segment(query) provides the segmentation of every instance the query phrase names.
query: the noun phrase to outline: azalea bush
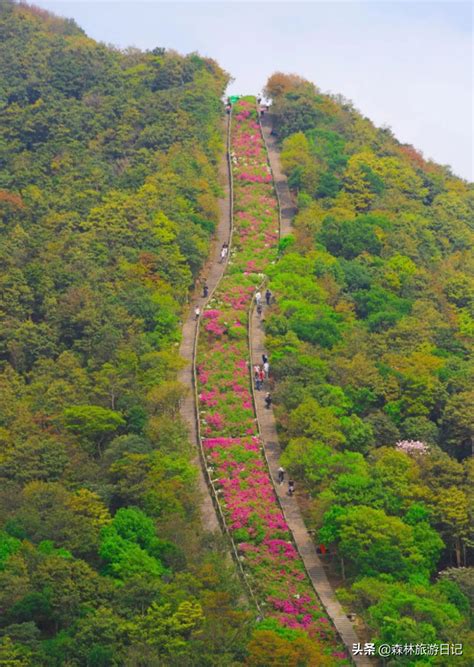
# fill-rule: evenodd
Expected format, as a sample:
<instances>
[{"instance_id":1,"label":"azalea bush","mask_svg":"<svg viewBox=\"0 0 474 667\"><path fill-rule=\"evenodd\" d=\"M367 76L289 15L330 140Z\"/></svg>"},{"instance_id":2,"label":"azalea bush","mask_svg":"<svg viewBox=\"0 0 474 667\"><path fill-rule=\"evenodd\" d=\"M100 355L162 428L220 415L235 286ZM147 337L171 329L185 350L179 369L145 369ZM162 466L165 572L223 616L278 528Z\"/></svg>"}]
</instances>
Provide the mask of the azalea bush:
<instances>
[{"instance_id":1,"label":"azalea bush","mask_svg":"<svg viewBox=\"0 0 474 667\"><path fill-rule=\"evenodd\" d=\"M228 265L224 276L202 315L197 356L197 383L202 442L208 468L231 535L249 583L267 617L274 618L280 627L303 631L319 642L336 664L344 664L348 658L341 651L332 625L322 609L309 581L278 502L265 459L257 425L251 390L251 369L247 335L249 313L254 293L264 280L268 266L276 260L279 236L278 204L275 195L264 143L256 114L255 99L247 98L235 104L231 134L231 155L234 185L233 235Z\"/></svg>"}]
</instances>

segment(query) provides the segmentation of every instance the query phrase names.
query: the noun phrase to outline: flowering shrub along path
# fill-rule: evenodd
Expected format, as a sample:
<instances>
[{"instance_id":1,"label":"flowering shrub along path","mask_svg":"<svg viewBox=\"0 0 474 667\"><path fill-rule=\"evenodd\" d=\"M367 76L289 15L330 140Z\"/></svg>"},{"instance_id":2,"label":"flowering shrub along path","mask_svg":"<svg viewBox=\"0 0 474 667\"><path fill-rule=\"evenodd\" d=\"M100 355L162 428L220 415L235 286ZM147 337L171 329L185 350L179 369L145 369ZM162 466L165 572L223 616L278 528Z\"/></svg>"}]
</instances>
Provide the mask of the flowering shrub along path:
<instances>
[{"instance_id":1,"label":"flowering shrub along path","mask_svg":"<svg viewBox=\"0 0 474 667\"><path fill-rule=\"evenodd\" d=\"M252 297L269 263L275 260L278 240L278 208L263 140L257 118L254 98L246 98L235 104L233 114L231 142L234 188L234 225L231 252L226 272L201 318L196 364L202 443L209 470L216 486L227 525L235 543L250 585L266 616L275 618L281 625L303 631L320 644L323 651L333 658L323 664L349 664L341 649L333 627L313 591L277 500L262 450L251 393L247 328Z\"/></svg>"}]
</instances>

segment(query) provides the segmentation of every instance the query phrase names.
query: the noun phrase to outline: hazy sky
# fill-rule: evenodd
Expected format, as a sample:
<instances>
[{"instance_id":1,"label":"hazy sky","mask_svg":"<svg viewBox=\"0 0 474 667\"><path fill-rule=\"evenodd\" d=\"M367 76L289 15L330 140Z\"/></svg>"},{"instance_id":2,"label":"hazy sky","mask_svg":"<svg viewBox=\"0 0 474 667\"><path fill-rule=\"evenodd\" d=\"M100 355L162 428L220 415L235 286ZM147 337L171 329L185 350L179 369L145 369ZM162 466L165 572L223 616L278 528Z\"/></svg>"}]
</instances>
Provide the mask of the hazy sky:
<instances>
[{"instance_id":1,"label":"hazy sky","mask_svg":"<svg viewBox=\"0 0 474 667\"><path fill-rule=\"evenodd\" d=\"M324 92L339 93L352 100L356 107L378 125L389 125L401 141L410 143L438 162L451 165L454 173L473 181L473 5L469 2L389 2L384 0L363 2L279 2L225 1L203 2L198 0L183 2L94 0L29 0L60 15L71 17L94 39L122 47L133 45L145 49L162 46L186 53L193 51L215 58L235 79L228 91L238 93L258 93L271 73L276 70L298 73L312 81Z\"/></svg>"}]
</instances>

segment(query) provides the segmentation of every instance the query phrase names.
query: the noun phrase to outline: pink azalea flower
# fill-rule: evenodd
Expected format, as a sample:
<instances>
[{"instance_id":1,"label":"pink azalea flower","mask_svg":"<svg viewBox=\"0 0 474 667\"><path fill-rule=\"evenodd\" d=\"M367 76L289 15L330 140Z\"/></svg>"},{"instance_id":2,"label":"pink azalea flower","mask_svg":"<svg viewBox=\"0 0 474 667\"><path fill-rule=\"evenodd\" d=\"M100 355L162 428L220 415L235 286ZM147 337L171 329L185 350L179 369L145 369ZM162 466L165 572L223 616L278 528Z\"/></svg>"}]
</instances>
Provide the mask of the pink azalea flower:
<instances>
[{"instance_id":1,"label":"pink azalea flower","mask_svg":"<svg viewBox=\"0 0 474 667\"><path fill-rule=\"evenodd\" d=\"M310 637L324 640L332 649L338 646L328 620L320 615L322 611L308 580L278 502L262 451L262 443L257 435L251 390L251 376L246 338L235 335L236 329L246 327L249 307L255 289L254 274L265 271L275 258L278 239L278 210L264 144L253 102L241 99L234 107L231 134L234 181L234 226L231 254L231 264L215 293L215 307L204 311L202 317L203 336L199 340L197 369L200 409L204 423L202 443L206 458L213 469L212 477L218 480L219 500L230 532L235 535L238 552L243 555L243 566L253 573L252 583L259 597L267 602L270 612L282 625L306 631Z\"/></svg>"}]
</instances>

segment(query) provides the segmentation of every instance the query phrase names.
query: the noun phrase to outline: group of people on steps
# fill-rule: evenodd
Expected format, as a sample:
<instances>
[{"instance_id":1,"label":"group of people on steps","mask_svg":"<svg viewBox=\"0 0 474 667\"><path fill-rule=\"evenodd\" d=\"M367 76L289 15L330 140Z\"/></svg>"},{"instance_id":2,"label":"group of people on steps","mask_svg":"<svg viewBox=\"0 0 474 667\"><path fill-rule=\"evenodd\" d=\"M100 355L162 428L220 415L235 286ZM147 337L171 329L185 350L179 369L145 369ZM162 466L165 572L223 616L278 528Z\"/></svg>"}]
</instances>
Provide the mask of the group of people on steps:
<instances>
[{"instance_id":1,"label":"group of people on steps","mask_svg":"<svg viewBox=\"0 0 474 667\"><path fill-rule=\"evenodd\" d=\"M267 354L262 354L262 363L254 365L254 381L256 390L260 391L269 377L270 367ZM264 294L258 289L254 295L257 315L261 317L263 310L263 303L269 306L276 301L271 291L267 288ZM229 250L229 246L228 242L223 242L219 255L219 263L224 263L228 256ZM278 476L278 484L284 483L285 470L281 465L277 470ZM266 409L270 409L272 402L272 397L269 391L266 391L264 399ZM293 496L295 489L294 480L288 480L288 495ZM202 298L207 299L209 295L209 287L205 281L202 288ZM197 303L194 310L194 317L197 322L200 319L201 311L200 307ZM230 113L231 104L225 109ZM263 115L263 109L260 114ZM260 105L260 98L258 101Z\"/></svg>"},{"instance_id":2,"label":"group of people on steps","mask_svg":"<svg viewBox=\"0 0 474 667\"><path fill-rule=\"evenodd\" d=\"M256 391L260 391L264 387L265 383L269 378L270 366L267 354L262 353L262 363L254 365L253 370L254 382ZM263 307L262 303L263 299L262 293L259 289L255 294L256 309L259 316L261 316ZM266 306L271 305L275 300L270 290L267 288L264 295ZM277 471L279 484L284 483L285 472L284 468L280 466ZM270 409L272 402L271 394L267 390L264 399L266 409ZM291 478L288 482L288 495L293 497L295 490L295 483Z\"/></svg>"},{"instance_id":3,"label":"group of people on steps","mask_svg":"<svg viewBox=\"0 0 474 667\"><path fill-rule=\"evenodd\" d=\"M259 317L261 317L263 310L262 292L259 289L255 294L256 310ZM267 288L265 292L265 301L267 306L276 301L270 290Z\"/></svg>"},{"instance_id":4,"label":"group of people on steps","mask_svg":"<svg viewBox=\"0 0 474 667\"><path fill-rule=\"evenodd\" d=\"M256 391L260 391L269 377L269 369L270 369L267 355L262 353L262 364L256 364L253 369L254 378L254 382ZM272 398L270 392L267 391L264 398L265 406L268 409L270 409L272 402Z\"/></svg>"},{"instance_id":5,"label":"group of people on steps","mask_svg":"<svg viewBox=\"0 0 474 667\"><path fill-rule=\"evenodd\" d=\"M267 355L264 353L262 356L262 364L256 364L254 367L254 381L256 390L260 391L264 385L265 381L268 380L270 367ZM259 288L254 295L258 317L261 317L263 310L263 297ZM270 290L267 288L264 296L266 305L268 306L275 300ZM265 408L270 409L272 402L272 398L270 392L267 391L264 398Z\"/></svg>"},{"instance_id":6,"label":"group of people on steps","mask_svg":"<svg viewBox=\"0 0 474 667\"><path fill-rule=\"evenodd\" d=\"M285 472L286 472L282 466L280 466L277 471L278 475L278 483L281 485L284 481L285 476ZM295 491L295 485L294 481L290 479L288 482L288 494L289 496L293 496Z\"/></svg>"},{"instance_id":7,"label":"group of people on steps","mask_svg":"<svg viewBox=\"0 0 474 667\"><path fill-rule=\"evenodd\" d=\"M223 242L219 255L219 263L223 263L227 259L229 250L229 246L228 242ZM202 298L207 299L209 295L209 287L205 281L202 288ZM195 321L199 319L201 313L201 309L197 303L194 310Z\"/></svg>"}]
</instances>

